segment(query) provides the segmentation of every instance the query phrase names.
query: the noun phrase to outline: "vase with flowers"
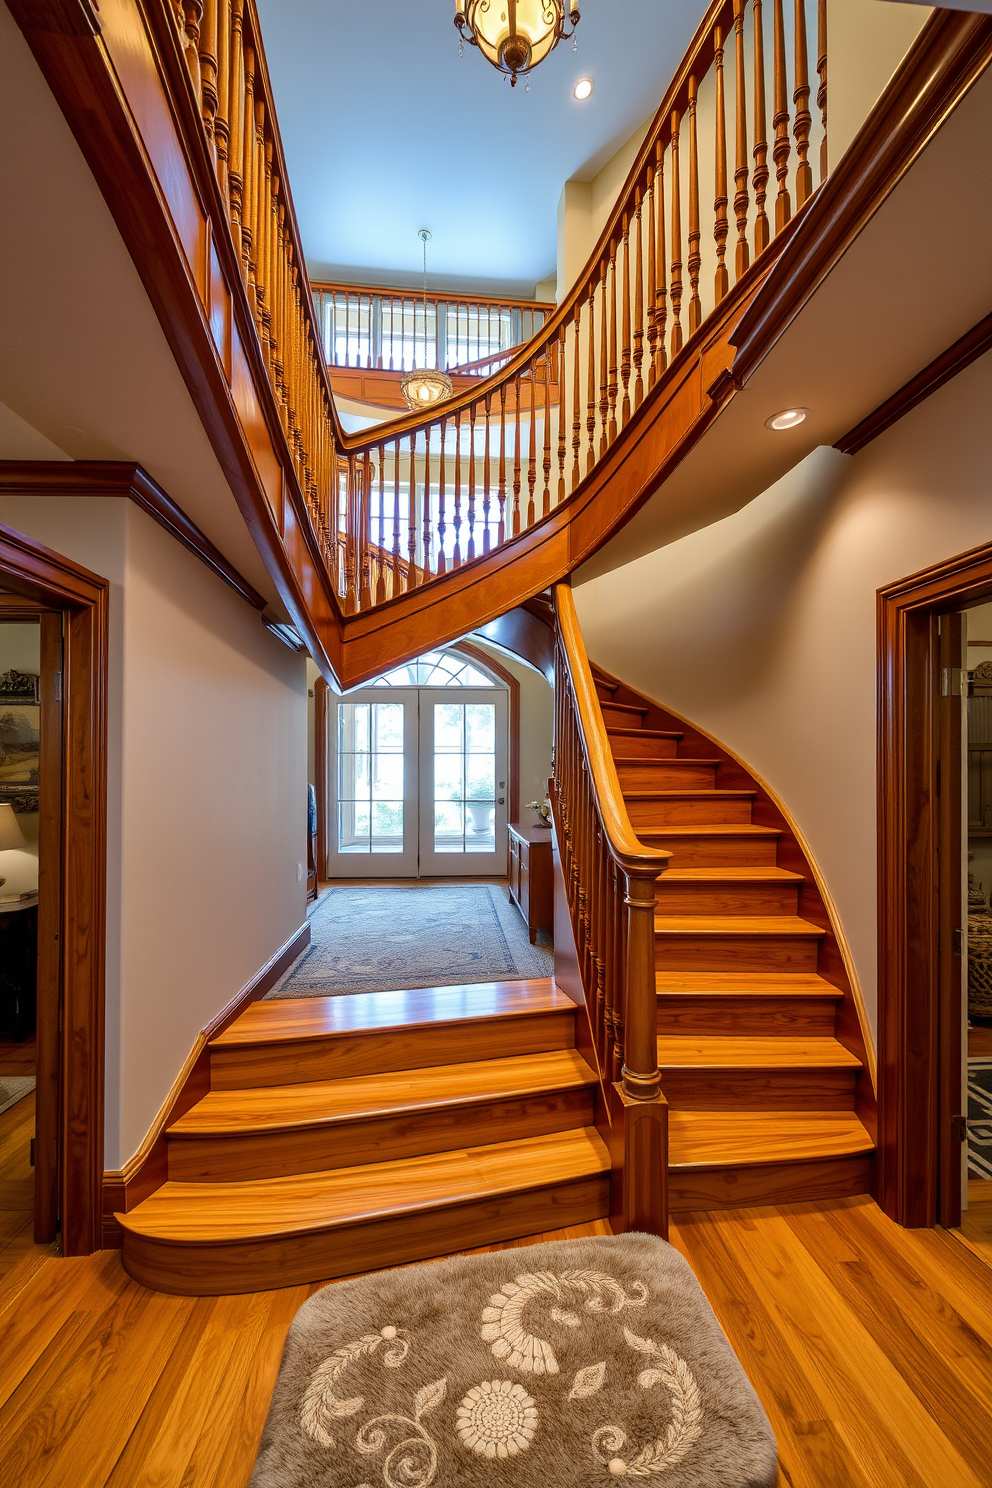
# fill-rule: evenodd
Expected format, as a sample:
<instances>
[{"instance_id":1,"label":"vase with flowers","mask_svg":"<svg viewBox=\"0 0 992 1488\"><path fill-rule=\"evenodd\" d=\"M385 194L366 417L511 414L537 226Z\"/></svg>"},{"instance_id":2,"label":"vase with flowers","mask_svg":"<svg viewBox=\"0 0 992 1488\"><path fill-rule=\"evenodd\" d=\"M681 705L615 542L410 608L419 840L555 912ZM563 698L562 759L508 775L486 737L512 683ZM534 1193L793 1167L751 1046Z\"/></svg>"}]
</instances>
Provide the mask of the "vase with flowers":
<instances>
[{"instance_id":1,"label":"vase with flowers","mask_svg":"<svg viewBox=\"0 0 992 1488\"><path fill-rule=\"evenodd\" d=\"M550 828L552 824L552 810L550 797L546 796L542 801L535 800L525 804L527 809L532 809L536 812L537 818L536 825L543 827Z\"/></svg>"}]
</instances>

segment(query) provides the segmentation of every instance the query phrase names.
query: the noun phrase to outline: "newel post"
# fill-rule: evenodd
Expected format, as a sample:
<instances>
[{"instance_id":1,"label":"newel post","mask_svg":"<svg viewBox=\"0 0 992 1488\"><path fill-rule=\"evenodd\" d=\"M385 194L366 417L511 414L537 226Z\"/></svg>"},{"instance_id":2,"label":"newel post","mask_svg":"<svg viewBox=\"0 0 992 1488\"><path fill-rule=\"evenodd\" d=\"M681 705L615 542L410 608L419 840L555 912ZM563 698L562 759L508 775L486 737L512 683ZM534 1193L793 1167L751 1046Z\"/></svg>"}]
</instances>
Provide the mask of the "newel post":
<instances>
[{"instance_id":1,"label":"newel post","mask_svg":"<svg viewBox=\"0 0 992 1488\"><path fill-rule=\"evenodd\" d=\"M645 1101L656 1100L660 1092L660 1075L657 1056L657 1003L655 969L655 923L657 867L626 868L627 947L624 990L624 1063L622 1073L623 1090L631 1099Z\"/></svg>"}]
</instances>

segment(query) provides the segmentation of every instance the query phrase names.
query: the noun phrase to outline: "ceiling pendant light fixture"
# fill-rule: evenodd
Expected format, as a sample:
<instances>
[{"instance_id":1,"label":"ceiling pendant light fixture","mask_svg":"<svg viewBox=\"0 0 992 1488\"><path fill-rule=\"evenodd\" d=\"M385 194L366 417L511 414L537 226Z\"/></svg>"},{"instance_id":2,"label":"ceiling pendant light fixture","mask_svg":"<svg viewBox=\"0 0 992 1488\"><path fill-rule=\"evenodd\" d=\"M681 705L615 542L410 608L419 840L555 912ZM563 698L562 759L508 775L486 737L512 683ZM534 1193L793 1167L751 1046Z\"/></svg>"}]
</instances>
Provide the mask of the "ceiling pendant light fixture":
<instances>
[{"instance_id":1,"label":"ceiling pendant light fixture","mask_svg":"<svg viewBox=\"0 0 992 1488\"><path fill-rule=\"evenodd\" d=\"M544 60L561 40L571 37L580 18L579 10L566 0L456 0L455 24L464 40L478 47L497 70L509 76L514 87L519 75L529 73ZM572 25L572 31L565 31L566 19Z\"/></svg>"},{"instance_id":2,"label":"ceiling pendant light fixture","mask_svg":"<svg viewBox=\"0 0 992 1488\"><path fill-rule=\"evenodd\" d=\"M418 234L423 244L423 296L424 318L424 362L422 368L415 368L401 379L400 387L409 408L415 410L429 407L452 396L453 384L447 373L435 368L428 368L427 272L427 243L431 237L430 231L423 227ZM416 348L414 348L414 360L416 363Z\"/></svg>"}]
</instances>

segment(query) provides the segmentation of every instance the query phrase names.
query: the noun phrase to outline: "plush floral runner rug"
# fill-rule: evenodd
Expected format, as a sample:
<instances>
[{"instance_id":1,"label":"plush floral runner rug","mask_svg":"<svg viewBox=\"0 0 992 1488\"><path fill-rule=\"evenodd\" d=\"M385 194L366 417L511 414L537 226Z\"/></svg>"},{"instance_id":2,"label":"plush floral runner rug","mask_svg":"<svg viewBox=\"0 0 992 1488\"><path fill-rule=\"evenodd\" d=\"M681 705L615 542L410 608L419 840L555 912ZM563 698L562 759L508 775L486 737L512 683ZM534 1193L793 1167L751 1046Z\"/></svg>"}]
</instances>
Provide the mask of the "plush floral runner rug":
<instances>
[{"instance_id":1,"label":"plush floral runner rug","mask_svg":"<svg viewBox=\"0 0 992 1488\"><path fill-rule=\"evenodd\" d=\"M553 957L543 944L531 945L525 923L502 885L413 883L409 885L342 886L324 889L310 917L311 944L267 998L298 998L545 977L553 974Z\"/></svg>"},{"instance_id":2,"label":"plush floral runner rug","mask_svg":"<svg viewBox=\"0 0 992 1488\"><path fill-rule=\"evenodd\" d=\"M777 1452L768 1420L687 1262L665 1242L643 1234L547 1244L411 1267L330 1285L306 1302L292 1324L250 1488L500 1488L590 1488L623 1479L666 1488L765 1488L775 1482Z\"/></svg>"},{"instance_id":3,"label":"plush floral runner rug","mask_svg":"<svg viewBox=\"0 0 992 1488\"><path fill-rule=\"evenodd\" d=\"M992 1180L992 1056L968 1058L968 1126L967 1131L969 1176L974 1179Z\"/></svg>"}]
</instances>

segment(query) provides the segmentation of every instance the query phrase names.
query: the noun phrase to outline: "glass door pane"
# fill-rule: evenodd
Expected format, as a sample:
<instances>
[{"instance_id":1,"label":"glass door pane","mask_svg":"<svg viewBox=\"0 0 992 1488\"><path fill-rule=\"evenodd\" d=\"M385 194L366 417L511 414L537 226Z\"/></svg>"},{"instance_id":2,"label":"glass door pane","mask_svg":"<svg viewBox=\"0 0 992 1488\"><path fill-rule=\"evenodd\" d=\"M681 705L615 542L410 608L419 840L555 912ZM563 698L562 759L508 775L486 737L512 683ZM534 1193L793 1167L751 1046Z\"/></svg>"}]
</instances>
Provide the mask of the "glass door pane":
<instances>
[{"instance_id":1,"label":"glass door pane","mask_svg":"<svg viewBox=\"0 0 992 1488\"><path fill-rule=\"evenodd\" d=\"M405 876L416 872L417 812L410 790L416 786L416 700L363 693L337 703L332 768L332 808L329 837L328 870L329 876Z\"/></svg>"},{"instance_id":2,"label":"glass door pane","mask_svg":"<svg viewBox=\"0 0 992 1488\"><path fill-rule=\"evenodd\" d=\"M506 696L502 692L483 695L460 688L458 695L421 692L421 874L502 874L505 870L506 844Z\"/></svg>"}]
</instances>

